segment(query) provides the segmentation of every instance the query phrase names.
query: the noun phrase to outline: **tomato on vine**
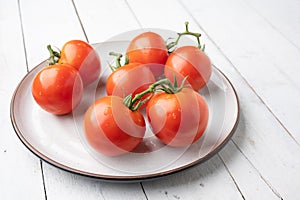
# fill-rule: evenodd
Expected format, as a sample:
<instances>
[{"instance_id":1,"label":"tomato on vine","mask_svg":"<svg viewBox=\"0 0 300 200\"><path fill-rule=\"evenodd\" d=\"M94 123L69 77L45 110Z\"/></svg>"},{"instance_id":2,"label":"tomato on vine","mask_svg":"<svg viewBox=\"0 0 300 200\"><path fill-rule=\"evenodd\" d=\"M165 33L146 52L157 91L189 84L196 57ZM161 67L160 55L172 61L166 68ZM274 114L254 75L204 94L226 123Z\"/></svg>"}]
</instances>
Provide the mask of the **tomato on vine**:
<instances>
[{"instance_id":1,"label":"tomato on vine","mask_svg":"<svg viewBox=\"0 0 300 200\"><path fill-rule=\"evenodd\" d=\"M187 80L191 85L193 89L197 91L205 86L209 80L212 72L212 66L209 57L204 53L205 45L201 46L199 37L200 39L201 33L195 33L188 31L188 24L186 21L186 31L182 33L178 33L178 37L176 41L171 43L167 45L169 50L170 49L174 48L177 44L180 38L184 35L191 35L197 38L198 46L183 46L176 49L170 54L166 62L166 66L164 72L166 77L173 81L173 77L177 76L179 83L184 79L182 78L188 76Z\"/></svg>"},{"instance_id":2,"label":"tomato on vine","mask_svg":"<svg viewBox=\"0 0 300 200\"><path fill-rule=\"evenodd\" d=\"M46 111L58 115L62 115L70 113L73 109L77 107L81 100L83 91L83 84L80 76L77 70L75 70L72 66L65 64L55 64L46 67L40 70L35 77L32 84L32 94L35 100L40 107Z\"/></svg>"},{"instance_id":3,"label":"tomato on vine","mask_svg":"<svg viewBox=\"0 0 300 200\"><path fill-rule=\"evenodd\" d=\"M198 90L204 87L210 79L211 73L212 73L212 69L210 60L206 54L194 46L183 46L178 48L173 52L170 55L166 63L165 72L165 76L172 81L175 74L178 78L178 81L181 82L184 77L188 76L187 80L194 90Z\"/></svg>"},{"instance_id":4,"label":"tomato on vine","mask_svg":"<svg viewBox=\"0 0 300 200\"><path fill-rule=\"evenodd\" d=\"M177 87L177 82L175 77L174 85L169 84L169 88L164 87L162 88L163 92L156 93L149 101L146 110L147 116L152 130L156 137L169 146L178 147L187 146L197 141L203 134L207 126L209 113L207 104L200 94L189 88L184 88L182 83L181 87ZM181 82L184 83L185 79Z\"/></svg>"},{"instance_id":5,"label":"tomato on vine","mask_svg":"<svg viewBox=\"0 0 300 200\"><path fill-rule=\"evenodd\" d=\"M128 56L130 62L136 63L135 62L143 64L149 64L149 66L154 75L157 77L163 74L164 65L168 57L168 50L165 43L164 39L158 34L153 32L145 32L141 34L140 34L131 40L131 41L126 51L126 55Z\"/></svg>"},{"instance_id":6,"label":"tomato on vine","mask_svg":"<svg viewBox=\"0 0 300 200\"><path fill-rule=\"evenodd\" d=\"M101 68L101 64L100 59L95 49L89 44L81 40L71 40L64 44L60 52L56 52L52 50L50 45L48 45L48 49L50 53L50 58L51 64L59 63L62 64L68 64L72 66L77 70L78 70L83 82L84 86L86 86L97 80L100 74Z\"/></svg>"},{"instance_id":7,"label":"tomato on vine","mask_svg":"<svg viewBox=\"0 0 300 200\"><path fill-rule=\"evenodd\" d=\"M109 76L106 82L106 91L108 95L112 95L122 97L132 94L133 97L140 92L147 89L151 84L155 82L155 78L153 74L146 64L134 63L129 63L125 62L125 65L121 66L120 60L122 56L122 54L111 52L110 55L116 56L116 67L110 66L113 71ZM150 95L146 95L142 98L146 98ZM141 109L145 107L145 103L141 108Z\"/></svg>"},{"instance_id":8,"label":"tomato on vine","mask_svg":"<svg viewBox=\"0 0 300 200\"><path fill-rule=\"evenodd\" d=\"M142 114L138 111L133 111L128 108L124 103L122 97L112 96L106 96L99 99L92 105L89 108L86 112L84 118L84 124L85 136L87 141L92 148L99 153L109 156L116 156L124 154L132 151L135 147L139 145L143 139L146 130L145 126L145 122Z\"/></svg>"}]
</instances>

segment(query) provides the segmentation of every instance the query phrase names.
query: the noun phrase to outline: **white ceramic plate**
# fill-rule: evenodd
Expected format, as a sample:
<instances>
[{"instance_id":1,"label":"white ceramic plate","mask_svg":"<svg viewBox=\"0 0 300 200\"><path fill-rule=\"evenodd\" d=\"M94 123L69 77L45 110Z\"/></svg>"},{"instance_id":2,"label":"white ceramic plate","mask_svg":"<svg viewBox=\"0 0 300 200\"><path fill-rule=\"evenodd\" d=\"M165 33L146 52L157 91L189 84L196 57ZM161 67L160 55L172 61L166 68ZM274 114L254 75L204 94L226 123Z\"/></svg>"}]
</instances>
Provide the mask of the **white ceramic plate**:
<instances>
[{"instance_id":1,"label":"white ceramic plate","mask_svg":"<svg viewBox=\"0 0 300 200\"><path fill-rule=\"evenodd\" d=\"M31 94L31 85L34 77L40 69L47 65L46 60L38 65L25 76L16 89L11 102L11 118L13 126L18 136L25 146L36 155L45 161L57 167L73 173L104 180L117 181L136 181L160 177L174 173L198 164L206 160L216 153L229 139L235 130L239 116L239 105L237 95L232 85L226 77L217 69L213 66L213 72L211 78L206 87L199 91L207 101L210 114L208 126L204 134L199 141L186 148L173 148L164 145L154 137L148 125L147 128L146 137L143 142L134 152L118 157L108 157L96 154L87 144L83 135L82 121L84 113L88 106L98 98L105 95L105 81L110 72L107 61L111 62L113 58L108 56L108 52L112 51L121 52L125 52L131 38L144 30L136 30L119 35L104 43L93 44L100 56L102 64L102 72L98 82L87 87L84 92L84 96L80 104L71 114L63 116L56 116L43 111L35 102ZM169 35L175 33L165 30L153 30L163 35Z\"/></svg>"}]
</instances>

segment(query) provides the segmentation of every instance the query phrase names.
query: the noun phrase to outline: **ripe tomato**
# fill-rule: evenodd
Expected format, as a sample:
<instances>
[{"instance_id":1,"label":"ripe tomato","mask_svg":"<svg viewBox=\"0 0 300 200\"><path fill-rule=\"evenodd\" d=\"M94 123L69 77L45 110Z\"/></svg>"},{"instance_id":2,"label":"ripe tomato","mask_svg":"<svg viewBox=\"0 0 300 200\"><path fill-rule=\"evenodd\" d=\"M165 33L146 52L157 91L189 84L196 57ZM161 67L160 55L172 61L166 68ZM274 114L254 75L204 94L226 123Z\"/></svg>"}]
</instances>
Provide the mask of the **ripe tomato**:
<instances>
[{"instance_id":1,"label":"ripe tomato","mask_svg":"<svg viewBox=\"0 0 300 200\"><path fill-rule=\"evenodd\" d=\"M99 99L92 105L89 108L86 112L84 118L84 125L85 135L88 142L93 149L102 154L110 156L115 156L123 154L131 151L139 144L140 144L144 136L146 128L144 119L142 115L139 111L132 111L124 105L122 98L115 96L106 96Z\"/></svg>"},{"instance_id":2,"label":"ripe tomato","mask_svg":"<svg viewBox=\"0 0 300 200\"><path fill-rule=\"evenodd\" d=\"M101 64L100 59L97 53L93 48L92 46L85 42L80 40L72 40L66 43L65 43L61 50L59 63L64 63L72 65L72 66L78 70L81 76L84 86L88 85L98 79L101 69Z\"/></svg>"},{"instance_id":3,"label":"ripe tomato","mask_svg":"<svg viewBox=\"0 0 300 200\"><path fill-rule=\"evenodd\" d=\"M204 87L209 80L211 75L212 69L211 63L209 57L202 51L196 47L192 46L182 46L177 49L172 53L170 55L166 63L165 72L165 77L173 81L175 75L177 76L179 84L184 77L188 76L187 80L196 91Z\"/></svg>"},{"instance_id":4,"label":"ripe tomato","mask_svg":"<svg viewBox=\"0 0 300 200\"><path fill-rule=\"evenodd\" d=\"M39 71L35 77L32 84L32 94L36 102L46 111L57 115L61 115L69 113L79 104L82 97L83 89L83 84L80 76L77 70L75 70L72 66L64 64L54 64L46 67Z\"/></svg>"},{"instance_id":5,"label":"ripe tomato","mask_svg":"<svg viewBox=\"0 0 300 200\"><path fill-rule=\"evenodd\" d=\"M164 143L171 146L177 147L181 147L189 145L197 141L201 137L205 130L208 122L208 107L205 101L200 94L189 88L183 88L180 92L173 94L169 94L162 92L158 93L151 98L148 104L146 109L148 120L151 126L153 133Z\"/></svg>"},{"instance_id":6,"label":"ripe tomato","mask_svg":"<svg viewBox=\"0 0 300 200\"><path fill-rule=\"evenodd\" d=\"M146 65L138 63L130 63L128 64L116 69L108 78L106 84L106 90L108 95L118 96L123 98L124 97L130 94L134 97L137 93L141 92L146 89L147 89L149 85L155 82L155 78L153 74L150 69ZM148 98L146 97L150 95L145 95L142 99ZM145 107L145 103L141 108Z\"/></svg>"},{"instance_id":7,"label":"ripe tomato","mask_svg":"<svg viewBox=\"0 0 300 200\"><path fill-rule=\"evenodd\" d=\"M159 35L153 32L145 32L135 37L130 43L127 49L126 54L129 58L129 62L136 62L144 64L151 64L150 67L155 76L159 76L163 73L164 65L168 57L168 50L164 41L162 37Z\"/></svg>"}]
</instances>

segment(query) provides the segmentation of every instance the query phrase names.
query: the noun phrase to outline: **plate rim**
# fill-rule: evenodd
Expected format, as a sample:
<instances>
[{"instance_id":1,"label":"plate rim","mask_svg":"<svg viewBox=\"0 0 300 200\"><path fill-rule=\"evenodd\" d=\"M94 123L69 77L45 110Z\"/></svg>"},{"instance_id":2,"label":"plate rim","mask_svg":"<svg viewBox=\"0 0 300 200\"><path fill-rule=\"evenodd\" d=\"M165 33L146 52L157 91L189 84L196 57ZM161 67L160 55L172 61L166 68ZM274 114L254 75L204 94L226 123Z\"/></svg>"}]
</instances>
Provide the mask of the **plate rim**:
<instances>
[{"instance_id":1,"label":"plate rim","mask_svg":"<svg viewBox=\"0 0 300 200\"><path fill-rule=\"evenodd\" d=\"M116 176L101 174L94 173L77 169L66 165L56 161L50 158L38 150L29 142L25 138L18 126L14 114L14 109L15 111L14 103L20 87L27 77L43 63L47 62L48 59L46 59L27 72L27 74L21 79L13 93L10 104L10 117L13 128L15 132L19 139L27 149L40 159L53 166L70 173L86 177L99 180L113 182L136 182L155 179L167 176L178 173L196 166L203 163L209 159L221 150L230 139L236 130L239 122L240 114L240 107L239 98L235 88L231 82L225 74L218 68L213 64L211 65L224 77L231 87L236 100L237 106L237 115L233 126L229 133L221 143L215 147L205 156L187 164L176 168L167 170L162 172L158 172L144 175L136 175L124 176L116 175ZM91 45L96 45L100 43L96 43Z\"/></svg>"}]
</instances>

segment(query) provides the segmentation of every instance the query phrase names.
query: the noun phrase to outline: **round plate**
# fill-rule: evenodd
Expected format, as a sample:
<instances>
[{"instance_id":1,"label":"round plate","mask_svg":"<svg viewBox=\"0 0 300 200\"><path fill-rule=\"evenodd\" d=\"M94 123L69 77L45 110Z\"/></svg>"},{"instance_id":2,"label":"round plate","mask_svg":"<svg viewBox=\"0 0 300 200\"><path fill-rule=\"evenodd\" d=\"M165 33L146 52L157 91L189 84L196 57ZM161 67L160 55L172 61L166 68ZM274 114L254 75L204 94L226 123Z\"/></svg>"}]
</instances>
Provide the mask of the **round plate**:
<instances>
[{"instance_id":1,"label":"round plate","mask_svg":"<svg viewBox=\"0 0 300 200\"><path fill-rule=\"evenodd\" d=\"M86 142L84 137L82 124L83 116L87 108L98 98L105 95L105 82L110 72L108 65L114 59L107 53L111 51L125 52L130 40L136 35L146 30L144 29L127 32L114 37L106 42L93 45L99 54L102 64L102 70L99 81L85 88L83 99L77 108L70 114L62 116L56 116L48 113L41 109L35 102L31 94L31 85L34 78L38 71L47 65L47 61L43 62L34 68L25 76L16 89L11 102L11 120L14 128L18 136L25 146L41 159L57 167L74 173L104 180L117 181L137 181L159 177L171 174L196 165L206 160L216 153L229 139L236 128L239 116L239 105L237 95L230 81L215 67L213 67L211 78L206 87L198 91L205 99L209 107L209 120L207 128L203 136L197 142L190 146L185 148L175 148L164 145L151 133L151 130L147 124L146 136L141 145L137 147L134 151L125 155L116 157L109 157L97 154L90 148ZM157 29L151 29L164 37L176 34L172 31ZM187 40L182 42L188 43L191 41Z\"/></svg>"}]
</instances>

